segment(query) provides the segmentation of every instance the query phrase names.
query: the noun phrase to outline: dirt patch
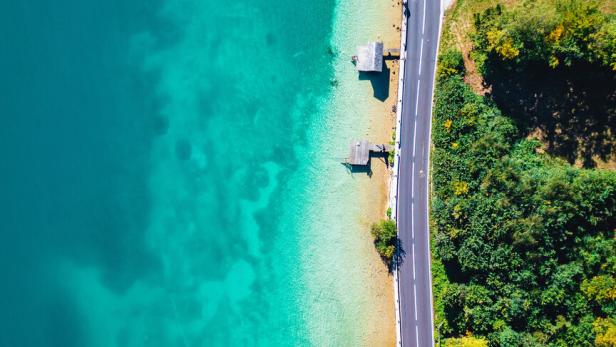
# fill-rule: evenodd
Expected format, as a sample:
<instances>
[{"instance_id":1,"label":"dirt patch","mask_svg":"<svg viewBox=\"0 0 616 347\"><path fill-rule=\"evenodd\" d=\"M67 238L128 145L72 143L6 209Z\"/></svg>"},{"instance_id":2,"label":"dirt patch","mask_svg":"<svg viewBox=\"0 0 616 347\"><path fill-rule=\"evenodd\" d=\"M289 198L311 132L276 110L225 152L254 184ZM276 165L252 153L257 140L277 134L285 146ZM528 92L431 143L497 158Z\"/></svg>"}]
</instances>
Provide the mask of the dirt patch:
<instances>
[{"instance_id":1,"label":"dirt patch","mask_svg":"<svg viewBox=\"0 0 616 347\"><path fill-rule=\"evenodd\" d=\"M482 76L477 70L476 65L470 56L473 46L470 37L474 31L473 16L476 13L480 13L490 7L494 6L499 3L507 7L513 7L519 4L519 0L490 1L462 0L455 0L445 14L445 24L443 29L441 49L455 48L462 53L466 72L465 77L465 82L471 87L473 91L480 95L484 95L490 92L490 88L485 86Z\"/></svg>"}]
</instances>

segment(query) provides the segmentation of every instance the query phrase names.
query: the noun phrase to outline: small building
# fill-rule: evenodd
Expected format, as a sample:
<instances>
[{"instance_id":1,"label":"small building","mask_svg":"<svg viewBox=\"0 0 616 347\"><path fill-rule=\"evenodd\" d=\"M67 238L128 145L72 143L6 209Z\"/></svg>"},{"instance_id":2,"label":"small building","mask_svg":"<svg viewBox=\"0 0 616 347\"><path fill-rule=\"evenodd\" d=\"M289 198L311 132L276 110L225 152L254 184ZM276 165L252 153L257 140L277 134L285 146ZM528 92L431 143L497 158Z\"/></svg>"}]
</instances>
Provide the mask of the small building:
<instances>
[{"instance_id":1,"label":"small building","mask_svg":"<svg viewBox=\"0 0 616 347\"><path fill-rule=\"evenodd\" d=\"M357 55L353 57L354 62L355 60L357 70L364 72L382 72L383 64L383 42L371 42L366 45L357 47Z\"/></svg>"}]
</instances>

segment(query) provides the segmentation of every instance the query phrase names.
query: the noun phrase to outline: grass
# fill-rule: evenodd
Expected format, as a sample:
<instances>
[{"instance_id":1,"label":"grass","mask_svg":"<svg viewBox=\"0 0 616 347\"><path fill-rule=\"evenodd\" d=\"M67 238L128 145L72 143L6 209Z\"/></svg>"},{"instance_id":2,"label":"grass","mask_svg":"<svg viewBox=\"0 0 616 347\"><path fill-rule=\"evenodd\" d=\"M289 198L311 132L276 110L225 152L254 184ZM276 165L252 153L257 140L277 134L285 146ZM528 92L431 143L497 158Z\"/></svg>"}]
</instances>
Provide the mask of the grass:
<instances>
[{"instance_id":1,"label":"grass","mask_svg":"<svg viewBox=\"0 0 616 347\"><path fill-rule=\"evenodd\" d=\"M459 50L463 55L466 72L465 80L477 94L483 95L488 91L483 85L483 80L481 76L477 71L474 61L470 57L470 53L472 49L472 45L470 37L474 29L473 24L473 14L482 12L486 9L494 6L499 3L509 6L513 6L520 1L512 0L497 1L491 0L453 0L455 1L451 8L445 14L445 20L443 26L440 51L442 52L453 48Z\"/></svg>"}]
</instances>

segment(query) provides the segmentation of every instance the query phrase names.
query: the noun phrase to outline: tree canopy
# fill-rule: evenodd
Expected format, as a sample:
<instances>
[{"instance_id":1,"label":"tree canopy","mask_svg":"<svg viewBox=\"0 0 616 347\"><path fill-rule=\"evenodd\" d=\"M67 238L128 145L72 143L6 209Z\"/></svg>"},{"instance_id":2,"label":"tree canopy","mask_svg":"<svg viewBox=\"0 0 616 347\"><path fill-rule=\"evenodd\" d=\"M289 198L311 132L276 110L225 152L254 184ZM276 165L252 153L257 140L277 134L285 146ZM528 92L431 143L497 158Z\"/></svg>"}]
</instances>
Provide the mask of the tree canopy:
<instances>
[{"instance_id":1,"label":"tree canopy","mask_svg":"<svg viewBox=\"0 0 616 347\"><path fill-rule=\"evenodd\" d=\"M616 17L602 13L599 9L599 2L595 0L565 0L561 1L530 1L521 6L509 11L498 5L481 13L475 14L475 25L476 31L473 37L474 49L473 53L475 60L481 65L491 54L505 61L544 61L554 68L562 64L569 66L581 61L603 64L616 72Z\"/></svg>"},{"instance_id":2,"label":"tree canopy","mask_svg":"<svg viewBox=\"0 0 616 347\"><path fill-rule=\"evenodd\" d=\"M445 335L460 336L468 332L488 337L492 345L511 346L553 345L557 346L592 345L595 338L609 339L612 320L601 321L615 316L616 282L616 173L608 171L577 169L562 161L537 152L539 144L536 140L517 139L515 125L487 100L474 94L458 75L440 78L436 96L434 129L433 176L435 190L432 207L434 251L446 274L444 282L439 284L436 293L442 303Z\"/></svg>"},{"instance_id":3,"label":"tree canopy","mask_svg":"<svg viewBox=\"0 0 616 347\"><path fill-rule=\"evenodd\" d=\"M378 253L390 269L396 252L397 240L397 227L395 221L388 219L386 220L382 220L376 223L371 226L371 233L374 238L374 244Z\"/></svg>"}]
</instances>

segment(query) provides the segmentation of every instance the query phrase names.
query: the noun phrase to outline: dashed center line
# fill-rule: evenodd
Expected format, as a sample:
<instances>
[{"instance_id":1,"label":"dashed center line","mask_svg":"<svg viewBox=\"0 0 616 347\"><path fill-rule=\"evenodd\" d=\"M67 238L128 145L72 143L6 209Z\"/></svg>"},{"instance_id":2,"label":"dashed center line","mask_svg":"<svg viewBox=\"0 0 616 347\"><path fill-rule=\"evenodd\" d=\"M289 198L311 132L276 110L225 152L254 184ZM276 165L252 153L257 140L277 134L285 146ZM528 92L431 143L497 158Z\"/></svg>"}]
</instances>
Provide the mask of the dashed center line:
<instances>
[{"instance_id":1,"label":"dashed center line","mask_svg":"<svg viewBox=\"0 0 616 347\"><path fill-rule=\"evenodd\" d=\"M417 303L416 286L414 283L413 287L414 295L414 305L415 321L419 320L418 319L417 313L418 309L417 308Z\"/></svg>"},{"instance_id":2,"label":"dashed center line","mask_svg":"<svg viewBox=\"0 0 616 347\"><path fill-rule=\"evenodd\" d=\"M415 246L413 242L412 247L412 254L413 268L412 266L413 280L417 279L416 278L415 273L416 272L415 261Z\"/></svg>"},{"instance_id":3,"label":"dashed center line","mask_svg":"<svg viewBox=\"0 0 616 347\"><path fill-rule=\"evenodd\" d=\"M415 116L417 117L418 112L418 108L419 100L418 100L420 88L420 80L419 78L417 82L416 99Z\"/></svg>"},{"instance_id":4,"label":"dashed center line","mask_svg":"<svg viewBox=\"0 0 616 347\"><path fill-rule=\"evenodd\" d=\"M422 57L423 49L423 45L424 41L422 38L420 46L419 62L419 66L418 73L420 77L421 75Z\"/></svg>"},{"instance_id":5,"label":"dashed center line","mask_svg":"<svg viewBox=\"0 0 616 347\"><path fill-rule=\"evenodd\" d=\"M416 334L416 346L419 347L419 338L418 325L415 326Z\"/></svg>"},{"instance_id":6,"label":"dashed center line","mask_svg":"<svg viewBox=\"0 0 616 347\"><path fill-rule=\"evenodd\" d=\"M425 0L423 3L423 18L422 31L422 35L423 35L425 30L426 16L426 4L427 0Z\"/></svg>"}]
</instances>

